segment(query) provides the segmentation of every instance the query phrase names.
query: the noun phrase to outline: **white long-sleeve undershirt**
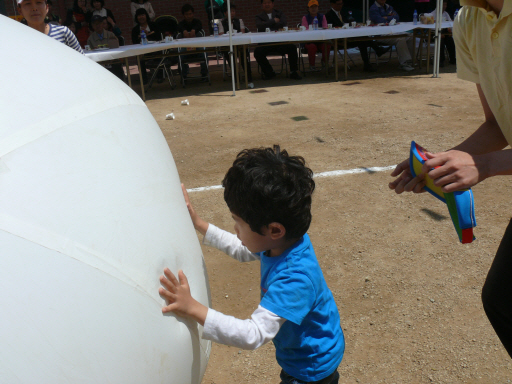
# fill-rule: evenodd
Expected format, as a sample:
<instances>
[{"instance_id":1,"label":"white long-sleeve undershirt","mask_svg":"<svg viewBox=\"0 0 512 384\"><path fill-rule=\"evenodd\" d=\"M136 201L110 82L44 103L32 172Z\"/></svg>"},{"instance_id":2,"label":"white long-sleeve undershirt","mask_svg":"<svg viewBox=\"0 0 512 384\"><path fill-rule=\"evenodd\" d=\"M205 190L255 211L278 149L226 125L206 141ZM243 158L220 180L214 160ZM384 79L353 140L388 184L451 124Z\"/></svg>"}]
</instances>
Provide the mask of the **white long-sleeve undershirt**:
<instances>
[{"instance_id":1,"label":"white long-sleeve undershirt","mask_svg":"<svg viewBox=\"0 0 512 384\"><path fill-rule=\"evenodd\" d=\"M229 316L209 308L205 322L203 332L203 338L209 340L243 349L253 350L263 345L273 339L286 319L280 317L259 305L249 319L244 320ZM208 229L203 241L204 244L212 246L224 252L233 258L242 262L257 260L259 256L250 252L235 235L220 229L209 223Z\"/></svg>"}]
</instances>

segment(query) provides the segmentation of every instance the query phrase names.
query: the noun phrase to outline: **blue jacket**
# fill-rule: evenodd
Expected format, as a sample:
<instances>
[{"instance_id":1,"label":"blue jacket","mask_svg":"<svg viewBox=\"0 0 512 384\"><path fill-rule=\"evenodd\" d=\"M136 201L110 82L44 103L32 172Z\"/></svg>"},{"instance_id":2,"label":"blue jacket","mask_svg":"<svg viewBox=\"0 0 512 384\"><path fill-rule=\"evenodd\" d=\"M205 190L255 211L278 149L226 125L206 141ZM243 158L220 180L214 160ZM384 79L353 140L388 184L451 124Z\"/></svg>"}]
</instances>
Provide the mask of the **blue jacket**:
<instances>
[{"instance_id":1,"label":"blue jacket","mask_svg":"<svg viewBox=\"0 0 512 384\"><path fill-rule=\"evenodd\" d=\"M379 6L375 2L370 8L369 12L369 16L372 22L376 24L383 23L389 23L394 18L399 23L399 17L397 13L396 13L391 5L386 4L383 6ZM393 14L392 18L384 19L385 16L390 16L388 15Z\"/></svg>"}]
</instances>

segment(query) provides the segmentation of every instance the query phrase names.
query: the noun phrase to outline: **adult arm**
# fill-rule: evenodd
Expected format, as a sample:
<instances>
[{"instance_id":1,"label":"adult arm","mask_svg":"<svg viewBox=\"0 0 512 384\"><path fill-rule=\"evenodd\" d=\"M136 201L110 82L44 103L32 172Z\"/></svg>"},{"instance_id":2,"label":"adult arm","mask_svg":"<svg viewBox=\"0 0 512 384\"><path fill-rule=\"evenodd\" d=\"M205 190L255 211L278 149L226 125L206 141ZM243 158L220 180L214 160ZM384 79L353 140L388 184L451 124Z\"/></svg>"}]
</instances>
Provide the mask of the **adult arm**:
<instances>
[{"instance_id":1,"label":"adult arm","mask_svg":"<svg viewBox=\"0 0 512 384\"><path fill-rule=\"evenodd\" d=\"M84 52L81 47L76 37L70 29L66 27L63 28L66 28L65 33L65 44L71 48L74 49L80 53L84 54Z\"/></svg>"},{"instance_id":2,"label":"adult arm","mask_svg":"<svg viewBox=\"0 0 512 384\"><path fill-rule=\"evenodd\" d=\"M274 19L268 19L268 17L266 13L262 13L256 16L256 23L257 31L260 32L265 32L266 28L270 28L272 30L276 28L276 23Z\"/></svg>"},{"instance_id":3,"label":"adult arm","mask_svg":"<svg viewBox=\"0 0 512 384\"><path fill-rule=\"evenodd\" d=\"M375 6L372 6L369 11L369 16L371 20L374 24L385 23L387 22L387 19L381 16L380 11L379 13L379 8Z\"/></svg>"},{"instance_id":4,"label":"adult arm","mask_svg":"<svg viewBox=\"0 0 512 384\"><path fill-rule=\"evenodd\" d=\"M213 247L225 253L229 256L241 262L246 262L258 260L259 256L250 252L241 242L236 235L220 229L214 225L210 223L203 240L203 244Z\"/></svg>"},{"instance_id":5,"label":"adult arm","mask_svg":"<svg viewBox=\"0 0 512 384\"><path fill-rule=\"evenodd\" d=\"M324 16L322 20L322 27L323 29L327 29L328 27L327 19L325 15Z\"/></svg>"},{"instance_id":6,"label":"adult arm","mask_svg":"<svg viewBox=\"0 0 512 384\"><path fill-rule=\"evenodd\" d=\"M389 14L390 14L388 18L387 17L388 22L395 18L396 22L399 22L399 17L398 13L394 10L392 6L389 6L388 13Z\"/></svg>"},{"instance_id":7,"label":"adult arm","mask_svg":"<svg viewBox=\"0 0 512 384\"><path fill-rule=\"evenodd\" d=\"M303 16L301 24L303 26L307 29L308 28L308 24L306 16Z\"/></svg>"},{"instance_id":8,"label":"adult arm","mask_svg":"<svg viewBox=\"0 0 512 384\"><path fill-rule=\"evenodd\" d=\"M115 25L116 22L115 18L111 10L107 9L106 8L107 14L107 20L110 17L113 21Z\"/></svg>"},{"instance_id":9,"label":"adult arm","mask_svg":"<svg viewBox=\"0 0 512 384\"><path fill-rule=\"evenodd\" d=\"M508 144L488 104L480 85L476 84L481 103L484 109L485 121L470 137L460 144L448 151L434 154L427 153L428 158L423 167L423 172L427 172L434 181L435 185L442 186L444 192L451 192L471 187L489 177L500 175L512 175L512 149L503 150Z\"/></svg>"},{"instance_id":10,"label":"adult arm","mask_svg":"<svg viewBox=\"0 0 512 384\"><path fill-rule=\"evenodd\" d=\"M155 20L154 19L156 15L150 2L146 2L145 5L146 10L147 10L151 20Z\"/></svg>"},{"instance_id":11,"label":"adult arm","mask_svg":"<svg viewBox=\"0 0 512 384\"><path fill-rule=\"evenodd\" d=\"M107 31L106 31L108 38L107 43L110 49L111 48L118 48L119 46L119 41L115 34L113 32Z\"/></svg>"},{"instance_id":12,"label":"adult arm","mask_svg":"<svg viewBox=\"0 0 512 384\"><path fill-rule=\"evenodd\" d=\"M287 20L286 16L282 11L278 11L277 13L276 11L276 18L280 19L278 20L280 21L276 22L275 27L276 29L280 29L287 25Z\"/></svg>"}]
</instances>

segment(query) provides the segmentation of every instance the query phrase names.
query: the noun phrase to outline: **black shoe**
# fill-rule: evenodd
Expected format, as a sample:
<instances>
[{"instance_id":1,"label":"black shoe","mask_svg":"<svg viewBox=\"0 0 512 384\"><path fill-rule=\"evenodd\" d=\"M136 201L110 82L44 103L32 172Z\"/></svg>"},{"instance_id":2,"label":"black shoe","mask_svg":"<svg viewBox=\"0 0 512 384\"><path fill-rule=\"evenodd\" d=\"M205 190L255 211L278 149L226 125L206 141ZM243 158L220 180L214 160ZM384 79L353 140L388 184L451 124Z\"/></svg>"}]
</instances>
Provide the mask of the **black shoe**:
<instances>
[{"instance_id":1,"label":"black shoe","mask_svg":"<svg viewBox=\"0 0 512 384\"><path fill-rule=\"evenodd\" d=\"M299 72L295 71L293 72L291 72L290 77L291 79L300 80L303 78L297 73Z\"/></svg>"},{"instance_id":2,"label":"black shoe","mask_svg":"<svg viewBox=\"0 0 512 384\"><path fill-rule=\"evenodd\" d=\"M367 72L376 72L376 69L370 64L365 64L364 67L364 71Z\"/></svg>"},{"instance_id":3,"label":"black shoe","mask_svg":"<svg viewBox=\"0 0 512 384\"><path fill-rule=\"evenodd\" d=\"M272 73L264 74L263 79L265 80L269 80L275 77L276 77L276 73L274 72L270 72Z\"/></svg>"},{"instance_id":4,"label":"black shoe","mask_svg":"<svg viewBox=\"0 0 512 384\"><path fill-rule=\"evenodd\" d=\"M390 49L392 49L392 46L387 46L389 47L376 47L375 51L376 51L377 56L380 57L386 53L389 52Z\"/></svg>"}]
</instances>

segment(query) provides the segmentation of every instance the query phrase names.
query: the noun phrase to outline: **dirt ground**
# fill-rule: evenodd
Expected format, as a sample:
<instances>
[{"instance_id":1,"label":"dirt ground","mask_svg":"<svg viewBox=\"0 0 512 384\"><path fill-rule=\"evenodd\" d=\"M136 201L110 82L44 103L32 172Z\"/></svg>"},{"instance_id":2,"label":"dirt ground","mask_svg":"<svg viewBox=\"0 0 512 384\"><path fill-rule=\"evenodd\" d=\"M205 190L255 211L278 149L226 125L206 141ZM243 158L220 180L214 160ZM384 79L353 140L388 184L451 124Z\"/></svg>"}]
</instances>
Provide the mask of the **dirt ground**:
<instances>
[{"instance_id":1,"label":"dirt ground","mask_svg":"<svg viewBox=\"0 0 512 384\"><path fill-rule=\"evenodd\" d=\"M309 232L326 279L337 303L346 340L346 351L339 369L342 383L511 383L512 361L500 343L484 313L480 298L482 285L510 216L509 196L512 178L496 177L474 187L477 220L476 241L468 246L459 244L446 207L429 195L396 194L388 189L389 171L317 178L313 204L313 221ZM264 83L256 74L255 89L265 91L240 90L234 98L219 72L214 72L214 83L211 87L198 83L171 91L168 84L157 84L148 94L147 105L160 125L175 159L181 179L188 188L218 185L238 152L245 148L279 144L291 154L303 156L314 172L395 165L407 157L411 139L432 151L447 149L470 135L484 119L475 85L458 80L451 65L438 80L417 70L408 74L396 71L396 63L379 67L379 74L368 76L359 66L353 69L348 82L334 82L323 74L315 74L298 82L281 77ZM259 265L255 263L240 264L212 248L203 247L211 286L213 308L240 318L248 318L259 303ZM278 383L280 369L275 360L273 344L269 343L254 352L214 344L203 384L253 383L257 384ZM191 193L192 204L205 219L226 230L233 231L233 224L220 189ZM175 112L176 121L164 120L169 112ZM189 98L190 106L179 105L184 98ZM296 116L304 116L309 120L293 121ZM273 107L269 103L279 101L287 102Z\"/></svg>"}]
</instances>

